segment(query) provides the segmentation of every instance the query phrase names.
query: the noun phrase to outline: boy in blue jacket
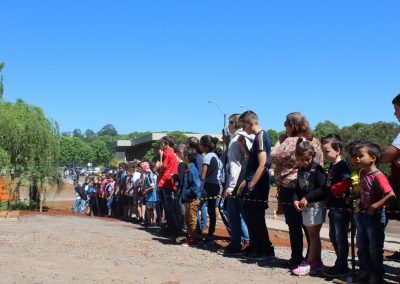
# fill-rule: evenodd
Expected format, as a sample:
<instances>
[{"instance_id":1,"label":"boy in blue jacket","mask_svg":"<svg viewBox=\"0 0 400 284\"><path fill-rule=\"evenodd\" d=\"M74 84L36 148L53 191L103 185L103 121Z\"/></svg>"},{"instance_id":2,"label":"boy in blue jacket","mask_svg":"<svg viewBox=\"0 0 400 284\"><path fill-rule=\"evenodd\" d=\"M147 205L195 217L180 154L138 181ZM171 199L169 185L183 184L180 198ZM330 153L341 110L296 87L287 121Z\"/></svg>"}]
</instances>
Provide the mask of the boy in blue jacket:
<instances>
[{"instance_id":1,"label":"boy in blue jacket","mask_svg":"<svg viewBox=\"0 0 400 284\"><path fill-rule=\"evenodd\" d=\"M182 204L185 204L185 221L187 225L188 238L186 242L181 245L185 247L193 246L197 245L197 212L199 208L200 199L201 183L198 170L196 167L195 162L197 153L194 148L186 147L184 150L184 163L188 166L183 178L181 200Z\"/></svg>"}]
</instances>

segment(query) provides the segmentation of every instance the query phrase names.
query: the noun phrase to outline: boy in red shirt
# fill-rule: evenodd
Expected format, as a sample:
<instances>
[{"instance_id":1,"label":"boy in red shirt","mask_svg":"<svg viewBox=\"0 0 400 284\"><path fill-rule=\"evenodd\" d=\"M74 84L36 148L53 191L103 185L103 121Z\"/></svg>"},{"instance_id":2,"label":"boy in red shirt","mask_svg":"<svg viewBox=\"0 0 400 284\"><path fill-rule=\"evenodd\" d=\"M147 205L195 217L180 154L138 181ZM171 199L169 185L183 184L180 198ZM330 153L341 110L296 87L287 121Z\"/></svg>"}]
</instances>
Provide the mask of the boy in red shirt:
<instances>
[{"instance_id":1,"label":"boy in red shirt","mask_svg":"<svg viewBox=\"0 0 400 284\"><path fill-rule=\"evenodd\" d=\"M357 151L356 164L361 169L360 180L360 211L356 215L358 255L360 264L360 270L358 274L358 280L364 282L368 280L370 284L375 283L383 283L384 270L383 265L383 250L385 234L384 229L386 224L385 205L391 198L395 197L393 190L387 178L376 166L380 159L381 153L380 147L376 144L368 142L362 142L355 146Z\"/></svg>"}]
</instances>

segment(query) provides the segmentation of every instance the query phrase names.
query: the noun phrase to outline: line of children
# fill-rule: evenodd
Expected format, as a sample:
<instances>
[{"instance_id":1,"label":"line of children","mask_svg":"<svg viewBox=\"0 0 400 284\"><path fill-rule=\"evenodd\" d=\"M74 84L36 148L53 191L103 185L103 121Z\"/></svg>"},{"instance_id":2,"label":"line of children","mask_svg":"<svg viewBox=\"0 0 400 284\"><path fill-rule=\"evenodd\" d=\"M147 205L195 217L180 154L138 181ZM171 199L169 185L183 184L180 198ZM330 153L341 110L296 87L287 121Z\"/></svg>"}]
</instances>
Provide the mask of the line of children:
<instances>
[{"instance_id":1,"label":"line of children","mask_svg":"<svg viewBox=\"0 0 400 284\"><path fill-rule=\"evenodd\" d=\"M327 176L320 164L315 162L316 146L307 138L299 137L296 145L295 154L298 165L298 175L296 187L292 202L294 208L301 213L302 221L306 228L309 236L309 252L307 257L300 265L293 269L292 273L299 276L317 274L323 272L330 277L341 277L349 272L347 261L349 251L348 234L352 201L357 205L355 219L357 230L357 243L360 268L358 279L372 284L383 283L383 255L384 231L386 223L385 204L395 195L389 181L377 167L381 156L381 151L378 145L362 140L351 142L346 148L351 169L342 158L343 144L339 136L331 134L323 138L321 145L325 159L330 163ZM256 135L252 147L248 149L243 138L238 138L243 156L249 161L243 178L245 185L238 193L239 198L244 198L242 203L250 236L250 245L243 253L243 257L260 260L274 255L274 249L270 241L265 221L265 211L268 207L270 152L271 145L268 135L259 125L257 115L250 110L240 116L240 123L246 133ZM203 185L208 199L208 213L210 220L208 239L212 239L215 230L216 216L215 197L220 196L219 159L214 152L217 141L210 136L203 136L200 140L200 150L205 153L200 174L197 163L200 155L196 149L181 144L177 151L176 161L182 160L187 167L179 176L179 198L184 207L184 218L187 229L187 238L183 246L196 246L199 242L199 230L201 224L196 216L202 206L201 197ZM108 175L99 184L90 179L85 189L89 195L98 194L99 198L107 198L108 215L112 215L115 199L124 196L120 202L125 217L125 198L131 191L135 191L128 203L137 201L139 205L147 205L147 219L151 225L156 223L157 185L157 175L152 172L148 162L137 163L136 169L140 169L140 179L133 180L136 170L128 167L127 179L123 172L118 176ZM320 232L327 210L329 208L329 235L337 257L334 266L324 268L321 257L321 245ZM247 199L264 200L264 203L251 202ZM80 210L77 196L75 210ZM136 215L146 217L138 210ZM173 220L177 216L168 216ZM171 208L170 214L175 214Z\"/></svg>"},{"instance_id":2,"label":"line of children","mask_svg":"<svg viewBox=\"0 0 400 284\"><path fill-rule=\"evenodd\" d=\"M355 217L357 232L356 236L360 269L357 276L358 281L372 284L377 283L383 283L384 270L383 265L383 248L385 235L384 230L387 222L385 214L385 206L391 198L396 197L387 178L377 167L381 155L381 151L378 145L370 142L361 140L352 142L346 147L352 172L341 158L343 145L338 135L329 135L322 139L322 146L325 158L331 163L325 185L325 174L321 167L313 163L314 150L310 143L300 137L296 147L296 155L299 165L299 171L297 188L293 205L298 211L302 212L303 223L307 228L310 238L310 252L307 260L291 272L296 275L309 275L321 272L322 268L319 231L324 220L324 211L329 207L330 236L337 258L334 266L325 268L325 275L331 277L340 277L348 273L347 259L349 250L348 245L348 233L350 218L350 205L354 199L357 206ZM325 191L328 196L328 207L323 204Z\"/></svg>"}]
</instances>

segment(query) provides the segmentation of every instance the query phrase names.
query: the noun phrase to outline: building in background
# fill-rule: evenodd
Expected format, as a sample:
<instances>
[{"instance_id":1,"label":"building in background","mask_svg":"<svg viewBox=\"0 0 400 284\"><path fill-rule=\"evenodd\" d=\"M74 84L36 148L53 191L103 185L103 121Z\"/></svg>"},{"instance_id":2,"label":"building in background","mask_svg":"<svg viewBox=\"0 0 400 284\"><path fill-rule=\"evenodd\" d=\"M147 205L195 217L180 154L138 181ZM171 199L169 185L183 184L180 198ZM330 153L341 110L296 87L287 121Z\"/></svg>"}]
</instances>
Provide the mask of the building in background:
<instances>
[{"instance_id":1,"label":"building in background","mask_svg":"<svg viewBox=\"0 0 400 284\"><path fill-rule=\"evenodd\" d=\"M131 161L135 159L142 159L147 152L151 149L153 143L159 140L163 137L168 135L168 133L152 133L145 136L130 140L119 140L114 143L112 147L118 159L126 161ZM204 135L210 135L213 137L217 137L222 143L222 136L219 134L201 134L185 133L183 134L189 137L195 137L199 139Z\"/></svg>"}]
</instances>

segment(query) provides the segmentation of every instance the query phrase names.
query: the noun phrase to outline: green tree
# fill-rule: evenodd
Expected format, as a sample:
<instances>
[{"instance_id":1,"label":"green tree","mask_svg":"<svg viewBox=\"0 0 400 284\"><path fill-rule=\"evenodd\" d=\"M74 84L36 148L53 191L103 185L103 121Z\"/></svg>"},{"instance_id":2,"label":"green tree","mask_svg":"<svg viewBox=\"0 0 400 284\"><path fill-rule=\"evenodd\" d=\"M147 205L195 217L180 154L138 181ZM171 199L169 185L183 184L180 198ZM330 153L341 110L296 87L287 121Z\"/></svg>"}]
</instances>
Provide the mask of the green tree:
<instances>
[{"instance_id":1,"label":"green tree","mask_svg":"<svg viewBox=\"0 0 400 284\"><path fill-rule=\"evenodd\" d=\"M18 195L20 185L24 181L30 182L30 200L40 206L44 203L38 201L44 201L45 193L51 183L56 183L58 176L59 146L59 134L58 125L52 121L46 118L42 110L38 107L25 104L20 98L15 104L0 102L0 131L6 135L0 135L0 147L9 154L10 160L11 173L12 182L15 186L14 191L14 195Z\"/></svg>"},{"instance_id":2,"label":"green tree","mask_svg":"<svg viewBox=\"0 0 400 284\"><path fill-rule=\"evenodd\" d=\"M96 137L106 143L107 146L110 150L111 148L113 143L116 142L116 138L109 135L106 135L102 136L98 136Z\"/></svg>"},{"instance_id":3,"label":"green tree","mask_svg":"<svg viewBox=\"0 0 400 284\"><path fill-rule=\"evenodd\" d=\"M336 124L332 122L327 120L328 121L321 122L317 124L313 132L314 136L319 139L320 139L330 134L338 134L340 129L339 128Z\"/></svg>"},{"instance_id":4,"label":"green tree","mask_svg":"<svg viewBox=\"0 0 400 284\"><path fill-rule=\"evenodd\" d=\"M11 158L8 152L2 148L0 148L0 169L1 173L0 176L3 176L3 172L4 173L11 167L11 163L10 162Z\"/></svg>"},{"instance_id":5,"label":"green tree","mask_svg":"<svg viewBox=\"0 0 400 284\"><path fill-rule=\"evenodd\" d=\"M91 141L96 137L96 133L92 130L91 129L87 129L85 132L84 137L85 135L86 140Z\"/></svg>"},{"instance_id":6,"label":"green tree","mask_svg":"<svg viewBox=\"0 0 400 284\"><path fill-rule=\"evenodd\" d=\"M63 131L65 132L61 132L61 136L67 137L71 137L71 135L72 137L71 132Z\"/></svg>"},{"instance_id":7,"label":"green tree","mask_svg":"<svg viewBox=\"0 0 400 284\"><path fill-rule=\"evenodd\" d=\"M137 131L130 133L129 132L128 137L131 139L135 139L151 134L151 132L135 132Z\"/></svg>"},{"instance_id":8,"label":"green tree","mask_svg":"<svg viewBox=\"0 0 400 284\"><path fill-rule=\"evenodd\" d=\"M2 71L4 67L4 63L0 63L0 100L2 100L3 96L4 89L3 82L3 78Z\"/></svg>"},{"instance_id":9,"label":"green tree","mask_svg":"<svg viewBox=\"0 0 400 284\"><path fill-rule=\"evenodd\" d=\"M389 146L396 136L400 131L400 126L395 123L377 122L372 124L356 123L351 126L343 127L339 132L340 135L345 143L358 139L362 139L370 141L376 143L382 147L383 149Z\"/></svg>"},{"instance_id":10,"label":"green tree","mask_svg":"<svg viewBox=\"0 0 400 284\"><path fill-rule=\"evenodd\" d=\"M155 162L158 154L158 150L159 150L161 146L161 142L160 140L152 143L152 145L151 149L147 152L143 158L143 159ZM171 137L174 140L175 146L182 143L185 143L188 137L188 136L183 133L184 132L177 131L173 131L175 132L170 132L166 134Z\"/></svg>"},{"instance_id":11,"label":"green tree","mask_svg":"<svg viewBox=\"0 0 400 284\"><path fill-rule=\"evenodd\" d=\"M60 141L61 165L74 166L86 166L90 162L95 162L96 158L95 152L91 146L86 142L77 137L60 137Z\"/></svg>"},{"instance_id":12,"label":"green tree","mask_svg":"<svg viewBox=\"0 0 400 284\"><path fill-rule=\"evenodd\" d=\"M279 138L279 134L276 130L270 129L266 131L269 136L270 137L272 146L274 146L276 142L277 142Z\"/></svg>"},{"instance_id":13,"label":"green tree","mask_svg":"<svg viewBox=\"0 0 400 284\"><path fill-rule=\"evenodd\" d=\"M74 137L83 138L83 137L82 133L80 129L74 129L72 135Z\"/></svg>"},{"instance_id":14,"label":"green tree","mask_svg":"<svg viewBox=\"0 0 400 284\"><path fill-rule=\"evenodd\" d=\"M109 149L106 144L102 139L98 137L93 141L90 145L93 151L94 157L94 162L98 165L102 165L107 166L111 160L111 154Z\"/></svg>"},{"instance_id":15,"label":"green tree","mask_svg":"<svg viewBox=\"0 0 400 284\"><path fill-rule=\"evenodd\" d=\"M112 136L117 136L118 134L117 130L115 128L112 124L106 124L98 133L97 132L98 136L103 136L107 135Z\"/></svg>"}]
</instances>

